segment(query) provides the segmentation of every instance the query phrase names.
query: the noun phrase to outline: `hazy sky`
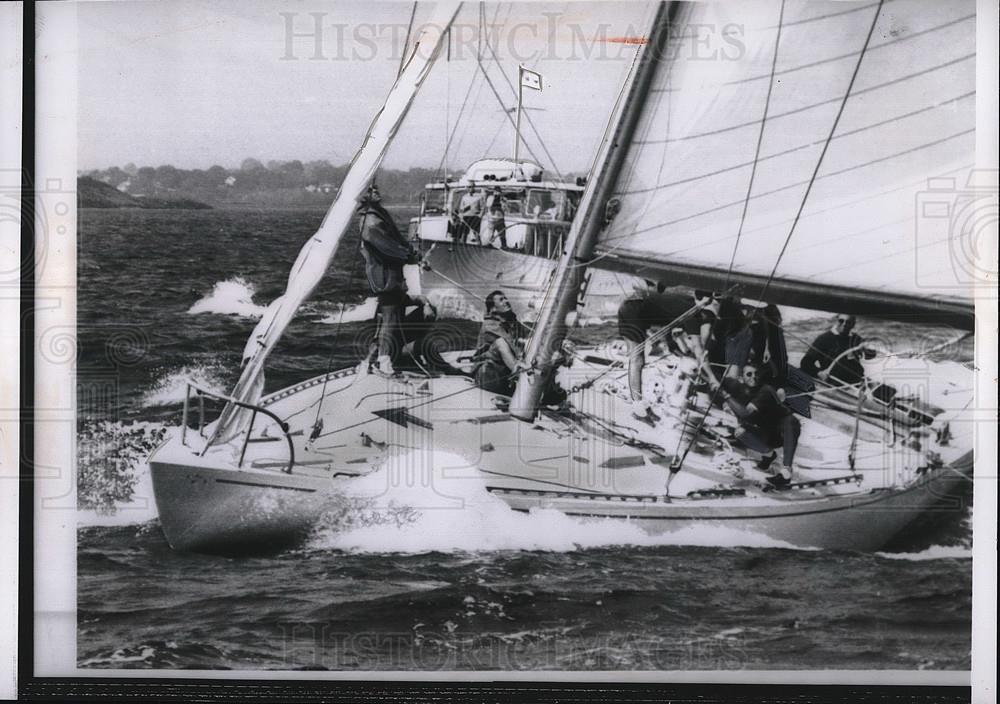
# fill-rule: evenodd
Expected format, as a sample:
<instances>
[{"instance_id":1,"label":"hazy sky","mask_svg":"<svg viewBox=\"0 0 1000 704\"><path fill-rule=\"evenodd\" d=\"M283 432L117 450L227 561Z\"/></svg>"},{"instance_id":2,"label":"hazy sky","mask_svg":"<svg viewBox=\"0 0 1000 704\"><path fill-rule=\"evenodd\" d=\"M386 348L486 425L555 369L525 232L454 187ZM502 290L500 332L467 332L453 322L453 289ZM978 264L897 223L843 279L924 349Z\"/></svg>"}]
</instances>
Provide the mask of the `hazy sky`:
<instances>
[{"instance_id":1,"label":"hazy sky","mask_svg":"<svg viewBox=\"0 0 1000 704\"><path fill-rule=\"evenodd\" d=\"M181 168L237 167L243 158L348 161L394 79L413 4L408 2L180 0L141 2L89 2L78 5L79 93L79 169L100 168L132 162L140 166L171 163ZM466 93L470 94L449 154L449 166L460 169L481 155L511 155L514 134L488 84L477 70L477 38L482 7L500 64L483 48L488 74L508 107L516 101L499 68L515 81L519 61L544 75L543 92L526 91L525 106L539 109L529 112L561 171L587 170L613 101L636 50L635 46L604 40L644 33L653 9L649 3L557 3L464 3L455 24L450 61L443 55L435 65L386 160L387 167L436 166L441 162L448 132L454 127ZM419 5L416 23L430 16L431 6ZM541 157L537 141L525 124L527 140Z\"/></svg>"}]
</instances>

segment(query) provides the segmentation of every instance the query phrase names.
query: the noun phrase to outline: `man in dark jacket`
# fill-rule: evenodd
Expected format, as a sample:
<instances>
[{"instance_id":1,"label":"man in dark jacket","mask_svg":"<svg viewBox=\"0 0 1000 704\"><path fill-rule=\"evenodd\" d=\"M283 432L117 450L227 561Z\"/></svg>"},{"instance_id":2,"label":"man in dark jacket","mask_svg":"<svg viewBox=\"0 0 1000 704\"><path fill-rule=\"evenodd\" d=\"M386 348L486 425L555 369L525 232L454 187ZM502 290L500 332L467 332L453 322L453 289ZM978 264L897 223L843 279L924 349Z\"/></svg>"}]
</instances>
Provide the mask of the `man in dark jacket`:
<instances>
[{"instance_id":1,"label":"man in dark jacket","mask_svg":"<svg viewBox=\"0 0 1000 704\"><path fill-rule=\"evenodd\" d=\"M377 297L377 321L378 367L384 373L393 374L392 358L399 353L403 344L402 323L404 306L409 299L403 269L405 264L418 262L418 256L411 244L404 238L388 212L382 205L378 188L373 184L359 206L361 251L371 292Z\"/></svg>"},{"instance_id":2,"label":"man in dark jacket","mask_svg":"<svg viewBox=\"0 0 1000 704\"><path fill-rule=\"evenodd\" d=\"M860 382L864 377L864 370L859 360L863 356L868 359L875 355L862 347L863 339L853 331L856 320L853 315L838 314L832 328L817 337L801 360L800 368L810 376L836 384L852 384Z\"/></svg>"},{"instance_id":3,"label":"man in dark jacket","mask_svg":"<svg viewBox=\"0 0 1000 704\"><path fill-rule=\"evenodd\" d=\"M794 458L801 429L801 425L788 407L784 405L783 396L772 386L763 382L760 367L750 364L743 366L740 378L724 378L721 383L711 379L709 383L723 402L737 416L742 431L737 440L744 446L762 455L757 466L763 470L769 469L776 459L775 448L783 448L782 464L774 475L767 478L768 483L777 488L787 486L792 478Z\"/></svg>"},{"instance_id":4,"label":"man in dark jacket","mask_svg":"<svg viewBox=\"0 0 1000 704\"><path fill-rule=\"evenodd\" d=\"M506 396L512 396L515 390L518 373L529 368L523 357L524 343L531 331L517 319L509 301L503 291L497 290L489 293L485 300L486 311L478 338L475 358L476 364L474 375L477 385L488 391ZM575 347L571 342L564 340L559 350L552 355L550 374L546 381L541 400L542 405L553 406L562 404L567 398L568 394L555 379L554 372L557 367L572 365Z\"/></svg>"}]
</instances>

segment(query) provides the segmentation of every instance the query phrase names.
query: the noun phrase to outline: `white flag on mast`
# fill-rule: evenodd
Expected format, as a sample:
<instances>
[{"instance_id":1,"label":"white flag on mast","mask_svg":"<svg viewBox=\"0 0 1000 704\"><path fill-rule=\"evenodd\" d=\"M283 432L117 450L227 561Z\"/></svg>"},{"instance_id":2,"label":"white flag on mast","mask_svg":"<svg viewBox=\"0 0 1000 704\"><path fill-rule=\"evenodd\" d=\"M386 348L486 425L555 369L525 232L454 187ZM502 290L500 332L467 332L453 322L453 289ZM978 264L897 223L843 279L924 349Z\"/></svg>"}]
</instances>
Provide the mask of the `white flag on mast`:
<instances>
[{"instance_id":1,"label":"white flag on mast","mask_svg":"<svg viewBox=\"0 0 1000 704\"><path fill-rule=\"evenodd\" d=\"M540 91L542 90L542 76L538 73L520 66L520 86Z\"/></svg>"}]
</instances>

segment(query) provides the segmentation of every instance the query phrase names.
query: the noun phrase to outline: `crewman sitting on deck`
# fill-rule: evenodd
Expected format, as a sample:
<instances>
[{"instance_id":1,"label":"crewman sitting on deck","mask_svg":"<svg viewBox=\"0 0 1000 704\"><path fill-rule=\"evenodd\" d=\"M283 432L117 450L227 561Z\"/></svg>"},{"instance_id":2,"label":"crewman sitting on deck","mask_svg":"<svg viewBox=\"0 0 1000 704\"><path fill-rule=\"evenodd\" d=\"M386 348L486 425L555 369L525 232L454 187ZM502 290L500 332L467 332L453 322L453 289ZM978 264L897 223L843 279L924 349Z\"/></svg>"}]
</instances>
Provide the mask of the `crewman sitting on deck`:
<instances>
[{"instance_id":1,"label":"crewman sitting on deck","mask_svg":"<svg viewBox=\"0 0 1000 704\"><path fill-rule=\"evenodd\" d=\"M531 368L522 358L525 339L530 335L530 330L519 321L513 311L510 302L503 291L495 290L485 298L486 312L479 334L474 360L476 364L474 375L478 386L488 391L506 396L512 396L516 386L518 373ZM555 382L554 375L548 380L542 400L542 405L556 405L564 402L568 394ZM560 351L553 355L553 368L571 364L573 349L571 343L564 342Z\"/></svg>"},{"instance_id":2,"label":"crewman sitting on deck","mask_svg":"<svg viewBox=\"0 0 1000 704\"><path fill-rule=\"evenodd\" d=\"M720 383L712 377L709 382L725 404L738 418L743 431L738 439L741 444L762 455L757 466L763 470L769 469L776 458L775 448L783 447L782 465L777 473L766 479L775 488L785 487L791 482L794 458L801 429L801 425L790 409L784 405L781 395L775 388L762 382L760 368L754 365L745 365L742 370L741 379L726 378Z\"/></svg>"}]
</instances>

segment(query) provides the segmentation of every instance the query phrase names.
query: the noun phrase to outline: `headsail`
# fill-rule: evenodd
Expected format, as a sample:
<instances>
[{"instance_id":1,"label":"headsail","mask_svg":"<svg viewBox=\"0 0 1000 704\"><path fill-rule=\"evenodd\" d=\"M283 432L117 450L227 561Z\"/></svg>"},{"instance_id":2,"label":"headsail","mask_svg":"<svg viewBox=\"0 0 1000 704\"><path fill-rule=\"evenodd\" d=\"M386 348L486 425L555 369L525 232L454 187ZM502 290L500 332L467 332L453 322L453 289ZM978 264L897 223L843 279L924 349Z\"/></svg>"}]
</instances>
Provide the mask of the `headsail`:
<instances>
[{"instance_id":1,"label":"headsail","mask_svg":"<svg viewBox=\"0 0 1000 704\"><path fill-rule=\"evenodd\" d=\"M594 263L676 283L719 289L741 282L743 296L759 296L766 287L769 301L799 306L897 316L916 315L972 327L974 293L955 276L954 238L948 222L925 218L924 201L960 199L975 158L975 5L974 1L896 0L880 3L748 1L685 4L668 56L661 62L616 192L623 207L597 243ZM930 183L944 191L928 192L928 179L953 179Z\"/></svg>"},{"instance_id":2,"label":"headsail","mask_svg":"<svg viewBox=\"0 0 1000 704\"><path fill-rule=\"evenodd\" d=\"M319 228L302 249L292 267L284 294L270 304L248 340L243 355L243 371L231 397L243 403L256 403L262 391L264 362L301 305L320 282L336 251L341 237L352 221L358 201L370 183L419 88L430 70L461 2L438 2L431 19L423 27L410 54L384 104L369 128L364 142L354 158L341 186L339 193ZM209 444L226 441L236 436L245 425L249 412L231 403L223 410Z\"/></svg>"}]
</instances>

